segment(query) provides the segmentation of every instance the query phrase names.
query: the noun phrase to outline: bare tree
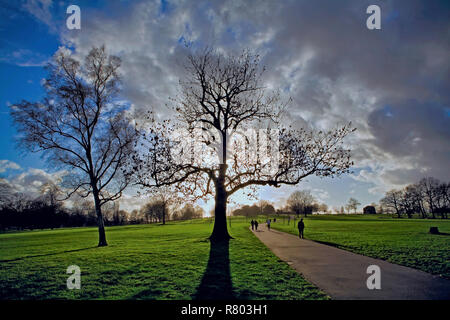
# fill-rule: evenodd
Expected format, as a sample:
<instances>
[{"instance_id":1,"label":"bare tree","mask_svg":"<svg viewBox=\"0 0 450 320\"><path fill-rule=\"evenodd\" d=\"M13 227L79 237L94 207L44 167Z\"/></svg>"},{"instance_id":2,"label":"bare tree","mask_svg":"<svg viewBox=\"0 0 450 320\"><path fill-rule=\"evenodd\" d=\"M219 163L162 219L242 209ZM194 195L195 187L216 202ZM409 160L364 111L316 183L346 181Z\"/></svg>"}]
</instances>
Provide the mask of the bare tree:
<instances>
[{"instance_id":1,"label":"bare tree","mask_svg":"<svg viewBox=\"0 0 450 320\"><path fill-rule=\"evenodd\" d=\"M300 191L294 191L289 197L287 201L287 205L289 209L297 215L304 214L306 218L308 213L312 213L313 206L316 200L315 199L311 194L309 190L302 190Z\"/></svg>"},{"instance_id":2,"label":"bare tree","mask_svg":"<svg viewBox=\"0 0 450 320\"><path fill-rule=\"evenodd\" d=\"M8 180L2 179L0 177L0 208L11 207L16 197L17 192L16 191L7 181Z\"/></svg>"},{"instance_id":3,"label":"bare tree","mask_svg":"<svg viewBox=\"0 0 450 320\"><path fill-rule=\"evenodd\" d=\"M177 120L173 123L165 122L159 126L155 124L141 136L147 149L142 153L142 146L138 144L135 169L139 183L144 186L159 186L174 185L187 196L199 199L214 194L215 202L215 221L210 240L219 241L230 239L226 222L227 202L232 195L241 190L247 191L251 194L256 191L257 186L268 186L279 187L284 184L295 185L309 175L332 177L348 172L352 163L349 150L343 147L343 140L352 130L349 124L337 129L324 132L320 131L295 130L280 124L280 113L286 105L282 100L278 92L267 92L261 83L261 76L264 69L260 67L258 56L246 51L239 55L225 55L209 49L200 52L189 55L186 67L186 78L180 82L180 97L173 99ZM186 132L180 140L175 138L182 127ZM258 152L248 152L252 148Z\"/></svg>"},{"instance_id":4,"label":"bare tree","mask_svg":"<svg viewBox=\"0 0 450 320\"><path fill-rule=\"evenodd\" d=\"M169 215L169 209L174 206L179 205L182 200L174 189L170 186L164 186L157 188L149 188L150 198L150 203L154 203L157 202L159 207L160 207L162 211L160 215L163 226L166 223L166 219ZM137 194L142 194L139 190Z\"/></svg>"},{"instance_id":5,"label":"bare tree","mask_svg":"<svg viewBox=\"0 0 450 320\"><path fill-rule=\"evenodd\" d=\"M448 183L443 183L442 186L442 195L444 198L445 203L448 208L450 208L450 182Z\"/></svg>"},{"instance_id":6,"label":"bare tree","mask_svg":"<svg viewBox=\"0 0 450 320\"><path fill-rule=\"evenodd\" d=\"M426 202L431 214L433 218L435 218L436 208L436 199L438 195L438 189L440 182L440 181L436 179L431 177L427 177L420 180L418 185L421 189L424 201Z\"/></svg>"},{"instance_id":7,"label":"bare tree","mask_svg":"<svg viewBox=\"0 0 450 320\"><path fill-rule=\"evenodd\" d=\"M354 213L356 213L357 207L362 204L358 201L358 200L354 198L350 198L348 202L346 207L348 208L348 211L353 210L354 210Z\"/></svg>"},{"instance_id":8,"label":"bare tree","mask_svg":"<svg viewBox=\"0 0 450 320\"><path fill-rule=\"evenodd\" d=\"M401 195L402 197L401 191L395 190L391 190L387 192L386 191L385 197L380 200L380 204L390 209L394 210L398 217L399 219L401 216L401 210L400 203Z\"/></svg>"},{"instance_id":9,"label":"bare tree","mask_svg":"<svg viewBox=\"0 0 450 320\"><path fill-rule=\"evenodd\" d=\"M42 151L52 165L67 168L70 173L66 178L64 187L71 187L68 197L77 192L86 197L92 194L94 200L99 232L99 246L107 246L104 225L104 221L101 208L105 203L119 199L130 180L124 168L126 158L131 152L136 135L135 130L125 116L125 107L118 102L119 79L118 72L120 61L118 57L106 55L105 47L92 49L81 64L68 53L60 50L48 66L49 76L45 81L46 96L41 102L31 102L25 101L11 107L11 114L21 134L20 144L28 150L35 152Z\"/></svg>"},{"instance_id":10,"label":"bare tree","mask_svg":"<svg viewBox=\"0 0 450 320\"><path fill-rule=\"evenodd\" d=\"M318 211L326 214L329 213L329 208L327 204L323 203L321 203L320 205L319 203L318 210Z\"/></svg>"},{"instance_id":11,"label":"bare tree","mask_svg":"<svg viewBox=\"0 0 450 320\"><path fill-rule=\"evenodd\" d=\"M157 188L150 188L150 200L149 205L153 204L154 209L157 214L158 220L160 220L164 226L166 221L166 219L169 215L169 208L180 204L181 200L173 189L168 186Z\"/></svg>"},{"instance_id":12,"label":"bare tree","mask_svg":"<svg viewBox=\"0 0 450 320\"><path fill-rule=\"evenodd\" d=\"M164 203L160 200L156 198L150 198L149 202L148 202L142 207L141 212L146 219L147 223L152 222L160 222L164 220L165 222L165 216L167 213L167 209L165 203Z\"/></svg>"},{"instance_id":13,"label":"bare tree","mask_svg":"<svg viewBox=\"0 0 450 320\"><path fill-rule=\"evenodd\" d=\"M161 205L161 219L163 226L166 222L166 216L167 218L169 213L168 209L170 204L173 203L173 193L166 191L162 191L162 190L159 192L154 196L158 201Z\"/></svg>"},{"instance_id":14,"label":"bare tree","mask_svg":"<svg viewBox=\"0 0 450 320\"><path fill-rule=\"evenodd\" d=\"M57 207L61 205L60 201L57 200L61 198L62 191L58 184L50 181L45 183L40 187L40 192L43 196L46 203L52 207Z\"/></svg>"},{"instance_id":15,"label":"bare tree","mask_svg":"<svg viewBox=\"0 0 450 320\"><path fill-rule=\"evenodd\" d=\"M271 202L270 202L266 200L261 200L256 203L256 204L259 208L259 213L262 215L268 215L266 216L272 215L275 213L275 209Z\"/></svg>"},{"instance_id":16,"label":"bare tree","mask_svg":"<svg viewBox=\"0 0 450 320\"><path fill-rule=\"evenodd\" d=\"M435 213L440 214L442 219L447 218L447 216L450 211L450 184L446 183L440 183L436 186L435 187L434 191L435 199L434 203L435 205Z\"/></svg>"},{"instance_id":17,"label":"bare tree","mask_svg":"<svg viewBox=\"0 0 450 320\"><path fill-rule=\"evenodd\" d=\"M409 197L412 204L413 213L420 213L424 219L427 217L424 198L423 195L422 189L420 185L421 184L412 184L405 187L404 191L403 191L406 197ZM411 218L411 215L409 215L409 218Z\"/></svg>"}]
</instances>

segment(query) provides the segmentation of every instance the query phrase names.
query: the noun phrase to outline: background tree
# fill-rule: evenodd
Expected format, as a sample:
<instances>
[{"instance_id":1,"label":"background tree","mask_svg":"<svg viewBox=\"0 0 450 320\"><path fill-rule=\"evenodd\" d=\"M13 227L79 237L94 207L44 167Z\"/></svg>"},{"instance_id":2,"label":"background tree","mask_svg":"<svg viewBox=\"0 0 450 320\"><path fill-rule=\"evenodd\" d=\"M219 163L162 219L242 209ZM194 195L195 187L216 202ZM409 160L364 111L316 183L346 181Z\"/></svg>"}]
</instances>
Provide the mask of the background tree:
<instances>
[{"instance_id":1,"label":"background tree","mask_svg":"<svg viewBox=\"0 0 450 320\"><path fill-rule=\"evenodd\" d=\"M249 217L256 217L259 215L263 214L260 206L254 204L250 206L248 205L243 205L243 206L239 208L234 210L233 213L234 216L244 216L248 218Z\"/></svg>"},{"instance_id":2,"label":"background tree","mask_svg":"<svg viewBox=\"0 0 450 320\"><path fill-rule=\"evenodd\" d=\"M319 203L318 210L318 211L324 213L328 213L328 211L329 209L327 204L323 203L321 203L320 205Z\"/></svg>"},{"instance_id":3,"label":"background tree","mask_svg":"<svg viewBox=\"0 0 450 320\"><path fill-rule=\"evenodd\" d=\"M408 218L412 218L412 217L415 212L419 212L419 211L416 199L417 189L411 186L406 186L401 192L401 196L400 201L401 211L406 214ZM425 212L422 212L423 219L424 218L426 218Z\"/></svg>"},{"instance_id":4,"label":"background tree","mask_svg":"<svg viewBox=\"0 0 450 320\"><path fill-rule=\"evenodd\" d=\"M289 197L287 201L288 208L297 215L304 214L306 218L308 213L312 213L315 201L315 198L311 194L309 190L301 190L297 191L294 191Z\"/></svg>"},{"instance_id":5,"label":"background tree","mask_svg":"<svg viewBox=\"0 0 450 320\"><path fill-rule=\"evenodd\" d=\"M0 179L0 208L8 208L13 206L14 201L15 197L16 199L17 193L13 187L5 180L4 179Z\"/></svg>"},{"instance_id":6,"label":"background tree","mask_svg":"<svg viewBox=\"0 0 450 320\"><path fill-rule=\"evenodd\" d=\"M448 218L448 214L450 211L450 183L441 183L437 188L436 193L437 199L436 204L437 202L437 212L439 212L440 213L442 218Z\"/></svg>"},{"instance_id":7,"label":"background tree","mask_svg":"<svg viewBox=\"0 0 450 320\"><path fill-rule=\"evenodd\" d=\"M160 222L164 220L165 222L165 217L168 213L167 211L166 204L162 201L159 199L155 197L151 198L142 208L141 211L143 215L146 219L147 223L154 222Z\"/></svg>"},{"instance_id":8,"label":"background tree","mask_svg":"<svg viewBox=\"0 0 450 320\"><path fill-rule=\"evenodd\" d=\"M448 213L450 212L449 183L442 183L437 179L430 177L421 179L418 183L408 185L401 190L392 190L386 193L385 197L380 200L380 205L384 206L388 209L394 210L399 217L403 213L407 214L408 218L412 218L414 214L420 214L423 219L427 218L431 212L431 218L436 218L436 214L440 214L442 218L447 218Z\"/></svg>"},{"instance_id":9,"label":"background tree","mask_svg":"<svg viewBox=\"0 0 450 320\"><path fill-rule=\"evenodd\" d=\"M92 194L95 206L99 235L99 246L107 246L104 225L104 221L101 208L105 203L119 199L129 182L129 176L124 170L125 160L131 151L136 134L134 128L125 117L125 107L118 102L119 80L118 73L120 58L108 55L104 47L92 49L82 63L73 58L70 53L60 50L48 66L49 76L45 81L46 97L40 102L25 101L11 107L11 114L21 134L20 145L31 151L42 151L51 165L67 168L70 175L66 177L66 187L72 188L68 196L78 191L85 197Z\"/></svg>"},{"instance_id":10,"label":"background tree","mask_svg":"<svg viewBox=\"0 0 450 320\"><path fill-rule=\"evenodd\" d=\"M348 208L348 211L353 210L354 210L355 215L356 213L357 207L362 204L358 201L358 200L354 198L350 198L348 202L346 207Z\"/></svg>"},{"instance_id":11,"label":"background tree","mask_svg":"<svg viewBox=\"0 0 450 320\"><path fill-rule=\"evenodd\" d=\"M427 217L425 204L423 195L422 194L422 189L420 185L421 184L412 184L407 186L406 186L403 191L405 197L409 197L412 207L411 214L407 217L411 218L413 213L420 213L424 219L425 218Z\"/></svg>"},{"instance_id":12,"label":"background tree","mask_svg":"<svg viewBox=\"0 0 450 320\"><path fill-rule=\"evenodd\" d=\"M202 218L204 215L204 210L199 206L195 206L191 203L189 202L184 205L181 209L174 213L176 217L176 219L181 220L189 220L193 219Z\"/></svg>"},{"instance_id":13,"label":"background tree","mask_svg":"<svg viewBox=\"0 0 450 320\"><path fill-rule=\"evenodd\" d=\"M46 182L40 187L40 191L45 202L49 203L48 204L56 209L62 206L62 202L58 200L60 199L63 192L62 191L58 184L54 182Z\"/></svg>"},{"instance_id":14,"label":"background tree","mask_svg":"<svg viewBox=\"0 0 450 320\"><path fill-rule=\"evenodd\" d=\"M391 190L387 192L386 191L385 197L380 200L380 203L384 206L393 210L394 210L398 217L399 218L401 217L401 213L400 200L402 195L400 191L395 190Z\"/></svg>"},{"instance_id":15,"label":"background tree","mask_svg":"<svg viewBox=\"0 0 450 320\"><path fill-rule=\"evenodd\" d=\"M280 115L286 104L282 100L278 92L267 92L262 85L261 75L264 70L259 64L259 57L247 51L239 55L225 55L209 49L189 55L186 67L186 76L180 83L180 96L173 101L177 119L173 123L165 121L158 126L153 121L150 128L141 134L142 141L137 144L137 153L134 167L139 183L144 186L159 186L174 185L187 196L194 198L204 198L209 195L213 195L215 200L215 219L213 231L210 238L213 242L230 239L226 222L226 211L228 199L237 192L244 189L252 194L257 186L269 186L278 187L284 184L295 185L309 175L332 177L348 172L351 165L349 150L343 147L343 139L352 131L350 124L336 130L320 131L295 130L280 123ZM259 131L254 134L245 135L251 128L266 129L266 136ZM182 127L186 132L180 140L173 137ZM257 151L249 155L248 148L252 148ZM146 151L142 153L141 143L146 146Z\"/></svg>"},{"instance_id":16,"label":"background tree","mask_svg":"<svg viewBox=\"0 0 450 320\"><path fill-rule=\"evenodd\" d=\"M259 208L259 214L264 215L270 215L275 214L275 209L271 203L269 201L265 200L262 200L258 201L257 205Z\"/></svg>"},{"instance_id":17,"label":"background tree","mask_svg":"<svg viewBox=\"0 0 450 320\"><path fill-rule=\"evenodd\" d=\"M169 215L169 210L170 206L174 206L180 204L181 200L176 192L169 186L166 186L158 188L150 188L149 190L151 197L151 202L157 202L160 207L161 211L160 215L162 224L165 225L166 219Z\"/></svg>"},{"instance_id":18,"label":"background tree","mask_svg":"<svg viewBox=\"0 0 450 320\"><path fill-rule=\"evenodd\" d=\"M438 189L440 182L439 180L432 177L427 177L422 179L421 179L418 184L418 188L420 188L424 201L426 202L433 219L437 217L435 215L436 209L436 204L438 196Z\"/></svg>"}]
</instances>

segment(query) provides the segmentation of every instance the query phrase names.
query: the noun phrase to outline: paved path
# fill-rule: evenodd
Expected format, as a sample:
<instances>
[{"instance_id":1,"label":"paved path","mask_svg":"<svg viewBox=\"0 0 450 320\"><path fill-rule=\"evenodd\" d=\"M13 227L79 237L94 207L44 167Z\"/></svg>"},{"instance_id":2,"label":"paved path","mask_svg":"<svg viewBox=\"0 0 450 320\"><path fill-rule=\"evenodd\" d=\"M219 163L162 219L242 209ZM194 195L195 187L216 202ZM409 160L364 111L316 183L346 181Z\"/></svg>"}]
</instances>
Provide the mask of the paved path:
<instances>
[{"instance_id":1,"label":"paved path","mask_svg":"<svg viewBox=\"0 0 450 320\"><path fill-rule=\"evenodd\" d=\"M450 300L450 281L421 271L353 253L306 239L300 239L296 236L275 230L268 231L265 225L261 224L261 229L254 233L274 254L287 263L305 278L328 294L333 299L361 299L394 300L415 299L419 300L432 299ZM369 265L376 265L380 267L381 273L381 290L368 290L366 283L370 274L365 273Z\"/></svg>"}]
</instances>

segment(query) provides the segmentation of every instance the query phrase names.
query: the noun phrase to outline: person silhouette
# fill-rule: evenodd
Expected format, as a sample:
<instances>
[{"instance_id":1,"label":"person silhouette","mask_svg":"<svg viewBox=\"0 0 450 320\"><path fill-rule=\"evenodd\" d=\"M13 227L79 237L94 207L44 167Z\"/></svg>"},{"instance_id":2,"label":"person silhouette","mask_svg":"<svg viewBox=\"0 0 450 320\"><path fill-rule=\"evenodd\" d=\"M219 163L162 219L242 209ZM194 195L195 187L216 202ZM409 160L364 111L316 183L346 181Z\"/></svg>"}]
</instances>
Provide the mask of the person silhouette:
<instances>
[{"instance_id":1,"label":"person silhouette","mask_svg":"<svg viewBox=\"0 0 450 320\"><path fill-rule=\"evenodd\" d=\"M303 222L303 218L300 218L302 219L298 222L299 238L304 239L304 236L303 235L305 226Z\"/></svg>"},{"instance_id":2,"label":"person silhouette","mask_svg":"<svg viewBox=\"0 0 450 320\"><path fill-rule=\"evenodd\" d=\"M252 230L254 230L255 222L252 218L251 223Z\"/></svg>"},{"instance_id":3,"label":"person silhouette","mask_svg":"<svg viewBox=\"0 0 450 320\"><path fill-rule=\"evenodd\" d=\"M271 221L270 219L266 219L268 220L266 221L268 230L270 231L270 227Z\"/></svg>"},{"instance_id":4,"label":"person silhouette","mask_svg":"<svg viewBox=\"0 0 450 320\"><path fill-rule=\"evenodd\" d=\"M254 223L255 225L255 229L257 232L258 228L258 223L256 219Z\"/></svg>"}]
</instances>

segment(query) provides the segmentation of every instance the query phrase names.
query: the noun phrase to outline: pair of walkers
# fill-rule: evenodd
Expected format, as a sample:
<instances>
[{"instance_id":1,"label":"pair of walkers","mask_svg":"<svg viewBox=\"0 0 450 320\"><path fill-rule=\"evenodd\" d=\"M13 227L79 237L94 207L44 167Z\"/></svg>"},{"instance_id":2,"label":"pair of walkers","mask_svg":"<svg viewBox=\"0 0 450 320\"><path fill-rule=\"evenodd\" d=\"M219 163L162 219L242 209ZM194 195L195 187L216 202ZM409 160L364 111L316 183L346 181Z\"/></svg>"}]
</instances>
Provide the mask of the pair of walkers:
<instances>
[{"instance_id":1,"label":"pair of walkers","mask_svg":"<svg viewBox=\"0 0 450 320\"><path fill-rule=\"evenodd\" d=\"M258 226L258 224L257 220L253 220L252 218L251 222L252 230L257 230ZM268 229L269 231L270 229L271 220L267 218L266 222Z\"/></svg>"},{"instance_id":2,"label":"pair of walkers","mask_svg":"<svg viewBox=\"0 0 450 320\"><path fill-rule=\"evenodd\" d=\"M252 218L251 222L252 230L257 230L258 228L258 222L257 220L253 220Z\"/></svg>"}]
</instances>

